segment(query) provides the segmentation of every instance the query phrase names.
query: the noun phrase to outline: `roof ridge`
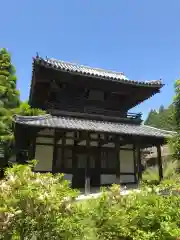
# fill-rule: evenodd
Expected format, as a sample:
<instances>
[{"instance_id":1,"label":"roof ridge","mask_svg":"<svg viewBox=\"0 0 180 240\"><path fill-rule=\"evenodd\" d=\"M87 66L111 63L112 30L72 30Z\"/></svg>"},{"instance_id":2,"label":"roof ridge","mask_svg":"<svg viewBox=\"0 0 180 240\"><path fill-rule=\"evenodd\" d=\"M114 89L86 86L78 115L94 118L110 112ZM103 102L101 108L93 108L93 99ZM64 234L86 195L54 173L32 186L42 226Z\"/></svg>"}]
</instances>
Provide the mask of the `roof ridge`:
<instances>
[{"instance_id":1,"label":"roof ridge","mask_svg":"<svg viewBox=\"0 0 180 240\"><path fill-rule=\"evenodd\" d=\"M78 63L72 62L61 60L55 58L51 58L47 57L47 59L41 58L41 59L45 61L50 60L57 61L62 63L69 64L75 66L84 67L90 69L94 68L93 69L95 70L104 71L111 73L120 74L124 76L125 76L124 72L120 72L115 70L100 68L102 67L95 67L91 66Z\"/></svg>"},{"instance_id":2,"label":"roof ridge","mask_svg":"<svg viewBox=\"0 0 180 240\"><path fill-rule=\"evenodd\" d=\"M57 61L61 63L68 64L75 66L84 67L90 69L94 68L92 69L94 70L105 71L109 73L119 74L124 76L125 77L126 77L126 80L129 80L125 75L124 72L120 72L112 69L106 69L99 67L95 67L78 63L72 62L61 60L55 58L51 58L47 57L47 59L45 59L41 57L41 59L45 61L50 60ZM162 82L161 78L160 80L149 80L143 81L146 83L154 83L161 84ZM139 82L141 82L140 80Z\"/></svg>"},{"instance_id":3,"label":"roof ridge","mask_svg":"<svg viewBox=\"0 0 180 240\"><path fill-rule=\"evenodd\" d=\"M143 125L153 129L159 130L165 132L166 132L169 133L167 132L172 133L178 133L176 131L172 131L158 128L152 126L146 125L145 124Z\"/></svg>"},{"instance_id":4,"label":"roof ridge","mask_svg":"<svg viewBox=\"0 0 180 240\"><path fill-rule=\"evenodd\" d=\"M101 68L93 67L84 65L77 63L60 60L59 60L55 58L48 58L50 57L43 58L38 55L32 60L38 64L42 65L49 68L53 68L62 71L71 72L71 73L94 77L94 78L98 78L107 80L116 81L123 83L129 84L144 85L151 87L161 88L163 85L160 78L160 80L149 80L151 81L143 80L131 80L125 76L124 72L120 72L113 70L108 70Z\"/></svg>"},{"instance_id":5,"label":"roof ridge","mask_svg":"<svg viewBox=\"0 0 180 240\"><path fill-rule=\"evenodd\" d=\"M52 118L52 119L56 119L61 118L67 120L74 120L74 119L82 121L85 120L87 120L94 123L102 123L100 122L111 124L118 124L120 123L115 121L109 120L110 121L106 120L92 119L80 118L82 117L65 116L63 115L59 116L48 114L33 116L26 116L15 114L13 117L15 122L22 121L29 121L40 120ZM131 126L135 126L133 125L139 126L137 125L142 126L142 124L133 123L131 122L132 123L119 122L123 125L127 125L127 124Z\"/></svg>"},{"instance_id":6,"label":"roof ridge","mask_svg":"<svg viewBox=\"0 0 180 240\"><path fill-rule=\"evenodd\" d=\"M34 116L26 116L15 114L13 117L15 122L21 120L27 120L31 121L35 120L39 120L47 118L50 118L51 116L51 114L38 115Z\"/></svg>"}]
</instances>

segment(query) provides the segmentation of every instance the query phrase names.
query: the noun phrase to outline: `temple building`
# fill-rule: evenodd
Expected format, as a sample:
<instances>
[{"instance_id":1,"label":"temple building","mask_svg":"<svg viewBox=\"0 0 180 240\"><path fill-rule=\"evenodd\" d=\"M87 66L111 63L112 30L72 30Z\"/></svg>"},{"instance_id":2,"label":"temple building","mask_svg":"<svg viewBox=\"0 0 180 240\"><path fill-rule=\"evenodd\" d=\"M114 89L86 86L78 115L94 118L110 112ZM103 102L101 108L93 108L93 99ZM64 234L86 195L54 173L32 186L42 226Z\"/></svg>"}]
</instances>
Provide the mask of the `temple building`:
<instances>
[{"instance_id":1,"label":"temple building","mask_svg":"<svg viewBox=\"0 0 180 240\"><path fill-rule=\"evenodd\" d=\"M161 157L161 146L166 142L166 138L173 133L151 127L142 124L141 114L133 114L128 111L140 103L158 93L163 85L160 81L142 81L130 80L122 73L79 65L50 58L42 58L38 56L33 59L32 79L30 89L29 104L34 108L40 108L47 111L47 114L39 116L15 116L15 134L17 153L17 161L21 162L32 159L37 159L38 163L33 171L41 172L64 173L66 179L70 181L73 188L84 188L86 192L91 191L91 188L96 187L110 185L114 183L123 184L133 184L138 183L142 176L141 153L141 149L153 146L157 148L157 163L159 167L159 176L161 180L163 176Z\"/></svg>"}]
</instances>

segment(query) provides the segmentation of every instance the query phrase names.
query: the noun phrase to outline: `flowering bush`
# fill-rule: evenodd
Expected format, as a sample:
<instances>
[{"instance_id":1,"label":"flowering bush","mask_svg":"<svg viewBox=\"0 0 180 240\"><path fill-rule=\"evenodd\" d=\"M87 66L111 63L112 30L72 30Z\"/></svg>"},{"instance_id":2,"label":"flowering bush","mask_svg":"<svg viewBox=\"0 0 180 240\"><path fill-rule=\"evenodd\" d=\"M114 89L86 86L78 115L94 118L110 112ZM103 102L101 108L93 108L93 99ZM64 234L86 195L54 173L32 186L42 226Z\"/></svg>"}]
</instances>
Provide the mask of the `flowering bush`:
<instances>
[{"instance_id":1,"label":"flowering bush","mask_svg":"<svg viewBox=\"0 0 180 240\"><path fill-rule=\"evenodd\" d=\"M75 239L76 234L81 234L81 229L79 225L78 219L75 221L76 216L73 216L73 209L70 204L77 195L77 192L69 188L69 183L63 179L62 175L53 176L49 173L45 174L36 173L32 172L30 166L17 165L12 168L7 169L6 175L5 179L1 181L0 188L0 221L1 239L31 239L34 235L38 239Z\"/></svg>"},{"instance_id":2,"label":"flowering bush","mask_svg":"<svg viewBox=\"0 0 180 240\"><path fill-rule=\"evenodd\" d=\"M113 188L110 192L106 192L98 199L89 201L89 207L87 203L86 204L87 216L94 221L94 231L98 237L93 239L112 239L116 240L120 239L139 240L153 240L160 239L158 240L176 239L180 234L180 196L169 194L171 195L166 196L158 194L159 190L154 187L154 189L150 188L142 189L139 193L135 192L128 195L120 196Z\"/></svg>"},{"instance_id":3,"label":"flowering bush","mask_svg":"<svg viewBox=\"0 0 180 240\"><path fill-rule=\"evenodd\" d=\"M62 175L58 175L33 173L30 166L17 165L7 170L5 179L0 182L0 239L9 239L18 240L22 239L33 240L47 239L84 240L136 240L177 239L180 235L180 194L173 194L172 189L180 189L180 178L169 179L161 183L158 187L154 186L153 188L147 187L142 188L140 192L132 192L131 194L123 196L119 194L119 186L115 185L108 191L103 191L101 198L84 201L75 201L78 192L70 188L68 182L64 180ZM160 193L165 189L169 189L169 194L165 195Z\"/></svg>"}]
</instances>

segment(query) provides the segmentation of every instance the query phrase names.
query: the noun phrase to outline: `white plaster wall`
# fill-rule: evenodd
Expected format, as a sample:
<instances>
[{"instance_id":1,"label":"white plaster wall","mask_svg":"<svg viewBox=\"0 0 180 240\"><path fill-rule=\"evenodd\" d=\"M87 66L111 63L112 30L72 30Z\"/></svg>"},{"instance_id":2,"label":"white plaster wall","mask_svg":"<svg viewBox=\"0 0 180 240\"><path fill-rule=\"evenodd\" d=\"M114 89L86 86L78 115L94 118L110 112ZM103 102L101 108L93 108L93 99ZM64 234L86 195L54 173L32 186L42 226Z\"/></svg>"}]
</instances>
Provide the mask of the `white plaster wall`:
<instances>
[{"instance_id":1,"label":"white plaster wall","mask_svg":"<svg viewBox=\"0 0 180 240\"><path fill-rule=\"evenodd\" d=\"M74 140L72 139L66 139L66 145L73 145L74 144Z\"/></svg>"},{"instance_id":2,"label":"white plaster wall","mask_svg":"<svg viewBox=\"0 0 180 240\"><path fill-rule=\"evenodd\" d=\"M102 147L106 147L113 148L115 147L115 144L111 142L108 143L103 145Z\"/></svg>"},{"instance_id":3,"label":"white plaster wall","mask_svg":"<svg viewBox=\"0 0 180 240\"><path fill-rule=\"evenodd\" d=\"M100 139L105 139L105 135L104 134L100 134Z\"/></svg>"},{"instance_id":4,"label":"white plaster wall","mask_svg":"<svg viewBox=\"0 0 180 240\"><path fill-rule=\"evenodd\" d=\"M58 144L62 144L62 139L61 139L56 143Z\"/></svg>"},{"instance_id":5,"label":"white plaster wall","mask_svg":"<svg viewBox=\"0 0 180 240\"><path fill-rule=\"evenodd\" d=\"M111 184L116 183L116 175L115 174L109 175L111 174L101 174L100 178L101 184Z\"/></svg>"},{"instance_id":6,"label":"white plaster wall","mask_svg":"<svg viewBox=\"0 0 180 240\"><path fill-rule=\"evenodd\" d=\"M129 172L133 173L134 171L134 160L133 149L132 151L130 150L120 150L120 172L127 172L125 173ZM134 175L121 175L120 178L122 183L130 182L134 182L135 178Z\"/></svg>"},{"instance_id":7,"label":"white plaster wall","mask_svg":"<svg viewBox=\"0 0 180 240\"><path fill-rule=\"evenodd\" d=\"M72 179L73 175L71 174L64 174L64 179L70 181L72 184Z\"/></svg>"},{"instance_id":8,"label":"white plaster wall","mask_svg":"<svg viewBox=\"0 0 180 240\"><path fill-rule=\"evenodd\" d=\"M122 146L120 147L122 148L133 149L133 144L127 144Z\"/></svg>"},{"instance_id":9,"label":"white plaster wall","mask_svg":"<svg viewBox=\"0 0 180 240\"><path fill-rule=\"evenodd\" d=\"M114 175L112 174L113 175L107 174L101 174L101 184L116 184L116 183L118 184L117 180L118 181L115 174ZM120 183L125 183L132 182L132 184L135 180L135 177L132 175L121 175L120 178Z\"/></svg>"},{"instance_id":10,"label":"white plaster wall","mask_svg":"<svg viewBox=\"0 0 180 240\"><path fill-rule=\"evenodd\" d=\"M66 137L74 137L74 132L66 132Z\"/></svg>"},{"instance_id":11,"label":"white plaster wall","mask_svg":"<svg viewBox=\"0 0 180 240\"><path fill-rule=\"evenodd\" d=\"M91 134L90 133L90 137L93 139L98 139L98 134L93 134L95 133Z\"/></svg>"},{"instance_id":12,"label":"white plaster wall","mask_svg":"<svg viewBox=\"0 0 180 240\"><path fill-rule=\"evenodd\" d=\"M35 158L38 162L38 163L35 168L35 170L40 171L52 171L52 167L53 151L53 146L37 145L36 144Z\"/></svg>"},{"instance_id":13,"label":"white plaster wall","mask_svg":"<svg viewBox=\"0 0 180 240\"><path fill-rule=\"evenodd\" d=\"M38 134L43 135L50 135L54 136L54 129L43 129L45 130L41 130Z\"/></svg>"},{"instance_id":14,"label":"white plaster wall","mask_svg":"<svg viewBox=\"0 0 180 240\"><path fill-rule=\"evenodd\" d=\"M121 175L120 178L120 183L126 183L131 182L131 183L135 182L135 176L133 175Z\"/></svg>"},{"instance_id":15,"label":"white plaster wall","mask_svg":"<svg viewBox=\"0 0 180 240\"><path fill-rule=\"evenodd\" d=\"M82 140L78 145L83 146L87 145L86 144L86 140Z\"/></svg>"},{"instance_id":16,"label":"white plaster wall","mask_svg":"<svg viewBox=\"0 0 180 240\"><path fill-rule=\"evenodd\" d=\"M91 141L90 144L90 146L98 146L98 142L96 141Z\"/></svg>"},{"instance_id":17,"label":"white plaster wall","mask_svg":"<svg viewBox=\"0 0 180 240\"><path fill-rule=\"evenodd\" d=\"M133 155L133 151L129 150L128 151L126 150L120 150L120 171L123 172L134 172L134 164Z\"/></svg>"},{"instance_id":18,"label":"white plaster wall","mask_svg":"<svg viewBox=\"0 0 180 240\"><path fill-rule=\"evenodd\" d=\"M134 157L133 150L120 150L119 156L120 158L120 171L128 173L128 172L133 173L134 171ZM117 182L116 175L114 174L101 174L101 184L112 184ZM135 179L134 175L120 175L120 181L121 183L134 182L135 180ZM129 149L134 147L131 145L126 145L125 147ZM124 149L124 146L123 147Z\"/></svg>"},{"instance_id":19,"label":"white plaster wall","mask_svg":"<svg viewBox=\"0 0 180 240\"><path fill-rule=\"evenodd\" d=\"M36 143L48 143L53 144L53 140L55 140L53 138L41 137L37 137L36 139Z\"/></svg>"},{"instance_id":20,"label":"white plaster wall","mask_svg":"<svg viewBox=\"0 0 180 240\"><path fill-rule=\"evenodd\" d=\"M9 162L15 163L16 161L16 155L14 155L10 157Z\"/></svg>"}]
</instances>

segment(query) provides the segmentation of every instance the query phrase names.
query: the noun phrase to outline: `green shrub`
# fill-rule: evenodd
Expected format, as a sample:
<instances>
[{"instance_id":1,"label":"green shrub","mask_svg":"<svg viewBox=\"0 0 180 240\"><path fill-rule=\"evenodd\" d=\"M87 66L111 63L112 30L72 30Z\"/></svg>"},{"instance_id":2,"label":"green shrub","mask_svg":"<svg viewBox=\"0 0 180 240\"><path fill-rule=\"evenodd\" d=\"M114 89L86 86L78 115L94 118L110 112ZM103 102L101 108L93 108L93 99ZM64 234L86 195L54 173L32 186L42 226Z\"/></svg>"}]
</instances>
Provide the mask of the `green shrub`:
<instances>
[{"instance_id":1,"label":"green shrub","mask_svg":"<svg viewBox=\"0 0 180 240\"><path fill-rule=\"evenodd\" d=\"M155 185L159 184L159 171L158 166L151 166L153 167L148 167L143 173L142 178L142 182L145 184L151 185ZM177 168L179 167L179 162L177 160L173 160L169 161L165 161L163 165L163 175L164 179L168 179L174 177L172 176L176 176L177 172Z\"/></svg>"},{"instance_id":2,"label":"green shrub","mask_svg":"<svg viewBox=\"0 0 180 240\"><path fill-rule=\"evenodd\" d=\"M146 168L142 175L142 182L145 183L150 184L148 185L158 184L159 182L159 173L158 166L154 166Z\"/></svg>"},{"instance_id":3,"label":"green shrub","mask_svg":"<svg viewBox=\"0 0 180 240\"><path fill-rule=\"evenodd\" d=\"M0 182L0 229L1 239L31 239L34 235L38 239L75 239L83 234L84 230L81 226L80 218L75 214L74 216L74 211L76 211L71 203L78 193L74 190L70 189L68 182L64 180L62 175L53 176L49 173L45 174L35 173L32 172L29 166L17 165L12 168L7 169L6 178Z\"/></svg>"},{"instance_id":4,"label":"green shrub","mask_svg":"<svg viewBox=\"0 0 180 240\"><path fill-rule=\"evenodd\" d=\"M30 240L34 239L38 240L42 239L89 240L137 240L176 239L180 234L180 195L172 191L180 189L180 177L177 175L164 181L157 187L150 188L148 187L142 188L140 192L134 192L124 196L119 194L119 186L115 185L108 191L103 190L102 195L98 198L85 201L75 201L78 192L69 188L69 183L63 179L63 175L58 175L33 173L30 166L17 165L12 168L7 170L5 179L0 182L0 239L11 239L16 240L25 239ZM162 190L168 190L168 194L163 196Z\"/></svg>"},{"instance_id":5,"label":"green shrub","mask_svg":"<svg viewBox=\"0 0 180 240\"><path fill-rule=\"evenodd\" d=\"M134 193L124 196L120 196L117 190L117 188L113 187L110 192L103 193L101 197L97 199L90 200L85 203L85 209L86 215L89 220L91 219L91 226L94 226L93 230L97 238L93 239L110 240L119 240L117 239L136 240L175 239L180 235L180 197L172 194L165 196L158 194L158 189L154 188L154 190L150 189L144 189L139 193ZM84 201L81 206L84 207Z\"/></svg>"}]
</instances>

